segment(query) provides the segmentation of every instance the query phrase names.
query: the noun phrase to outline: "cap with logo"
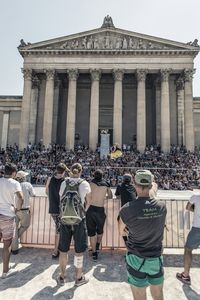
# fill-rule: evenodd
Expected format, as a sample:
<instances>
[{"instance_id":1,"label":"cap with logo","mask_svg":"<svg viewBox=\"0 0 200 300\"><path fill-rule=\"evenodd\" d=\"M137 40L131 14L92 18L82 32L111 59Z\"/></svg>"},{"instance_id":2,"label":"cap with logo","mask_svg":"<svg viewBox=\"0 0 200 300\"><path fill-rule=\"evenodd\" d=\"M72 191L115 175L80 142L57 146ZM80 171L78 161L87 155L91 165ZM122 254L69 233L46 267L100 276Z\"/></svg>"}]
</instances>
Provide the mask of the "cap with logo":
<instances>
[{"instance_id":1,"label":"cap with logo","mask_svg":"<svg viewBox=\"0 0 200 300\"><path fill-rule=\"evenodd\" d=\"M153 174L148 170L139 170L135 172L137 173L136 174L134 178L135 179L135 183L139 185L146 186L151 185L153 180Z\"/></svg>"}]
</instances>

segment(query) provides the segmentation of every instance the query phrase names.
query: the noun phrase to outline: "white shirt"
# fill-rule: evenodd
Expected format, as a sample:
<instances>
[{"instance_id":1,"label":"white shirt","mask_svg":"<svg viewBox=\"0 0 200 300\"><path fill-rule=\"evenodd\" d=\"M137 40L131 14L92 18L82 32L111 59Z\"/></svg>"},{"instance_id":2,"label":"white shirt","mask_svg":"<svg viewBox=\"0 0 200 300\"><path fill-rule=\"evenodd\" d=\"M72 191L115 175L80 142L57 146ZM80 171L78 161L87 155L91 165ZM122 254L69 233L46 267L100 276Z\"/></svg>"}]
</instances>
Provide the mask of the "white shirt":
<instances>
[{"instance_id":1,"label":"white shirt","mask_svg":"<svg viewBox=\"0 0 200 300\"><path fill-rule=\"evenodd\" d=\"M7 216L14 217L15 215L14 207L13 207L15 203L15 193L17 192L21 192L22 190L19 182L11 178L6 178L2 177L4 178L0 178L0 214Z\"/></svg>"},{"instance_id":2,"label":"white shirt","mask_svg":"<svg viewBox=\"0 0 200 300\"><path fill-rule=\"evenodd\" d=\"M91 191L91 189L89 184L85 179L79 186L79 191L82 203L84 206L85 200L86 195L90 193ZM63 193L66 186L66 184L64 180L61 185L59 193L60 197L61 197ZM71 181L75 183L76 183L81 179L79 178L75 178L67 177L66 180L69 179L70 179L70 183Z\"/></svg>"},{"instance_id":3,"label":"white shirt","mask_svg":"<svg viewBox=\"0 0 200 300\"><path fill-rule=\"evenodd\" d=\"M195 208L194 211L193 222L192 226L195 227L200 228L200 193L196 194L193 194L190 199L189 202L193 204L194 204Z\"/></svg>"},{"instance_id":4,"label":"white shirt","mask_svg":"<svg viewBox=\"0 0 200 300\"><path fill-rule=\"evenodd\" d=\"M24 199L22 208L29 208L30 206L30 196L32 196L32 197L36 195L34 191L33 186L32 187L31 183L27 182L21 182L20 184L21 186Z\"/></svg>"}]
</instances>

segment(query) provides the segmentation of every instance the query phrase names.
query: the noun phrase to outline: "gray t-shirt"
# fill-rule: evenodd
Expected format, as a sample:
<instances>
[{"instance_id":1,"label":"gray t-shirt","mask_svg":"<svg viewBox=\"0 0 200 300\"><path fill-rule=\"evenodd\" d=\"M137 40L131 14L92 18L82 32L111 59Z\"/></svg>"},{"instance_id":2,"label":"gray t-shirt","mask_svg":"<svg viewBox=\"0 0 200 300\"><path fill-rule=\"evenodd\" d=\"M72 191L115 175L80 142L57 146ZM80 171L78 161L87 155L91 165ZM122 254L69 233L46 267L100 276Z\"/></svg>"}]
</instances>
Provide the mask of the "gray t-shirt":
<instances>
[{"instance_id":1,"label":"gray t-shirt","mask_svg":"<svg viewBox=\"0 0 200 300\"><path fill-rule=\"evenodd\" d=\"M120 212L120 216L123 222L127 227L129 231L128 238L126 245L129 252L134 254L140 257L159 257L162 252L162 244L164 229L165 221L167 210L164 202L146 197L139 197L135 200L130 202L123 206Z\"/></svg>"}]
</instances>

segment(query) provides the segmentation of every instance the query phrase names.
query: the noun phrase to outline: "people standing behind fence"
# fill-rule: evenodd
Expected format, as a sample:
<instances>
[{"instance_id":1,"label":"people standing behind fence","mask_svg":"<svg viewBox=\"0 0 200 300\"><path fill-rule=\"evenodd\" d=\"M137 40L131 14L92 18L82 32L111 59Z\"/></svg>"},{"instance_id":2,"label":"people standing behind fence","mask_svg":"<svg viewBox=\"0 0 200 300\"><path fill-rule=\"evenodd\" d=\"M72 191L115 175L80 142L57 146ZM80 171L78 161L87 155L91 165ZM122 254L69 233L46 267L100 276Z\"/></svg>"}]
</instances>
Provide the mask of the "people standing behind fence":
<instances>
[{"instance_id":1,"label":"people standing behind fence","mask_svg":"<svg viewBox=\"0 0 200 300\"><path fill-rule=\"evenodd\" d=\"M123 180L121 184L118 184L117 189L116 187L115 196L118 198L116 199L120 199L121 203L121 207L127 203L135 200L136 198L136 191L133 183L133 179L131 174L127 173L123 175ZM122 237L125 243L126 243L127 239L127 228L125 228L125 230L123 234L122 233ZM118 222L120 218L118 215Z\"/></svg>"},{"instance_id":2,"label":"people standing behind fence","mask_svg":"<svg viewBox=\"0 0 200 300\"><path fill-rule=\"evenodd\" d=\"M87 181L81 178L82 166L78 163L72 164L70 176L62 182L59 194L60 194L60 213L61 217L59 249L60 253L59 258L60 273L57 279L58 285L64 285L65 281L65 276L68 259L68 250L69 252L72 237L73 237L74 243L75 252L74 259L74 265L76 270L75 281L75 286L79 286L87 283L88 281L85 277L83 273L83 255L87 248L87 242L88 238L86 225L85 212L86 201L88 201L91 193L90 185Z\"/></svg>"},{"instance_id":3,"label":"people standing behind fence","mask_svg":"<svg viewBox=\"0 0 200 300\"><path fill-rule=\"evenodd\" d=\"M165 203L149 197L149 193L152 186L153 177L150 171L146 170L138 170L134 178L137 195L137 199L127 203L120 209L120 231L122 235L126 227L128 228L128 239L126 244L127 248L126 263L128 274L128 283L130 284L134 300L146 300L146 289L149 284L150 286L151 293L154 300L163 300L163 283L164 279L163 274L162 242L163 238L166 214L166 208Z\"/></svg>"},{"instance_id":4,"label":"people standing behind fence","mask_svg":"<svg viewBox=\"0 0 200 300\"><path fill-rule=\"evenodd\" d=\"M54 250L52 254L52 258L57 258L59 255L58 247L60 234L60 197L59 195L60 187L65 178L65 171L69 171L64 163L61 163L57 165L56 170L52 177L49 177L46 184L46 194L48 195L49 203L49 214L51 214L51 216L55 224L56 233L55 234L55 245Z\"/></svg>"},{"instance_id":5,"label":"people standing behind fence","mask_svg":"<svg viewBox=\"0 0 200 300\"><path fill-rule=\"evenodd\" d=\"M116 191L115 192L115 196L117 196L117 198L121 200L121 207L128 202L132 201L136 199L136 191L134 186L133 183L132 175L128 173L125 173L123 176L123 180L121 184L117 185Z\"/></svg>"},{"instance_id":6,"label":"people standing behind fence","mask_svg":"<svg viewBox=\"0 0 200 300\"><path fill-rule=\"evenodd\" d=\"M2 278L6 278L10 275L12 275L12 269L9 270L9 264L11 247L12 240L14 235L15 227L15 211L22 209L23 200L23 196L21 187L19 182L13 179L16 175L17 169L14 164L9 163L5 165L5 170L4 177L0 178L0 242L3 238L3 249L2 253L3 263L3 269ZM18 198L17 206L15 209L15 194Z\"/></svg>"},{"instance_id":7,"label":"people standing behind fence","mask_svg":"<svg viewBox=\"0 0 200 300\"><path fill-rule=\"evenodd\" d=\"M187 210L194 212L193 221L192 227L188 235L184 250L184 271L181 273L177 273L176 275L177 279L181 281L182 283L190 285L191 283L190 270L192 262L192 251L200 246L200 193L192 195L186 207Z\"/></svg>"},{"instance_id":8,"label":"people standing behind fence","mask_svg":"<svg viewBox=\"0 0 200 300\"><path fill-rule=\"evenodd\" d=\"M111 191L110 186L103 178L103 172L99 169L94 172L94 177L90 183L91 191L91 196L90 200L89 207L86 213L86 217L87 225L88 235L90 238L90 245L92 249L92 257L95 262L98 258L98 255L100 248L102 240L105 221L106 220L106 216L104 206L106 198L111 200L113 196Z\"/></svg>"},{"instance_id":9,"label":"people standing behind fence","mask_svg":"<svg viewBox=\"0 0 200 300\"><path fill-rule=\"evenodd\" d=\"M22 208L20 210L16 211L16 228L15 235L13 239L11 247L12 253L13 255L18 254L19 250L19 240L23 233L27 230L30 225L30 217L31 219L30 210L30 197L34 197L36 196L35 192L31 183L26 181L26 176L30 175L29 174L28 172L20 171L18 171L16 175L16 180L20 183L22 190L24 200ZM18 201L18 198L16 198L16 201Z\"/></svg>"}]
</instances>

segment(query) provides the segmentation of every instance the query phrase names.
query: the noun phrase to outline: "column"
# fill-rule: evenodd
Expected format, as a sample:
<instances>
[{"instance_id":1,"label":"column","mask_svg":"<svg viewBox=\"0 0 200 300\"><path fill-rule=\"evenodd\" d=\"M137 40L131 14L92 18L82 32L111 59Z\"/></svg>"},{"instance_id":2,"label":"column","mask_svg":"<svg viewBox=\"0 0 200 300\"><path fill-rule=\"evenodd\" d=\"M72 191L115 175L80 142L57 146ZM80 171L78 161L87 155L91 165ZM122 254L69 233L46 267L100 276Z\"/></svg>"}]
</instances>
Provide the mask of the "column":
<instances>
[{"instance_id":1,"label":"column","mask_svg":"<svg viewBox=\"0 0 200 300\"><path fill-rule=\"evenodd\" d=\"M57 76L54 83L54 96L53 113L53 121L52 136L52 140L55 144L57 141L57 129L58 117L58 113L59 97L60 85L61 81L60 81Z\"/></svg>"},{"instance_id":2,"label":"column","mask_svg":"<svg viewBox=\"0 0 200 300\"><path fill-rule=\"evenodd\" d=\"M29 143L30 141L33 145L36 141L36 129L37 113L37 109L39 93L39 88L40 82L37 76L34 76L32 80L32 89L31 98L30 115L30 119L29 136Z\"/></svg>"},{"instance_id":3,"label":"column","mask_svg":"<svg viewBox=\"0 0 200 300\"><path fill-rule=\"evenodd\" d=\"M123 74L124 74L123 70L117 69L115 70L113 70L114 82L114 99L113 118L113 142L114 144L118 144L120 148L122 145L122 86Z\"/></svg>"},{"instance_id":4,"label":"column","mask_svg":"<svg viewBox=\"0 0 200 300\"><path fill-rule=\"evenodd\" d=\"M24 75L24 85L23 96L21 114L20 130L19 141L19 148L22 149L26 148L28 144L29 140L29 120L30 110L31 98L32 80L31 82L32 76L32 70L30 69L23 69L22 71Z\"/></svg>"},{"instance_id":5,"label":"column","mask_svg":"<svg viewBox=\"0 0 200 300\"><path fill-rule=\"evenodd\" d=\"M2 148L6 149L7 145L8 135L9 121L9 117L10 113L8 112L4 112L3 115L3 123L2 130L1 145Z\"/></svg>"},{"instance_id":6,"label":"column","mask_svg":"<svg viewBox=\"0 0 200 300\"><path fill-rule=\"evenodd\" d=\"M156 138L156 144L159 145L161 144L161 83L160 78L157 78L155 82L155 90L156 106Z\"/></svg>"},{"instance_id":7,"label":"column","mask_svg":"<svg viewBox=\"0 0 200 300\"><path fill-rule=\"evenodd\" d=\"M78 70L76 69L71 69L69 70L68 71L68 76L69 80L68 89L68 100L67 113L66 132L66 145L67 149L74 149L75 130L76 112L76 92L77 86Z\"/></svg>"},{"instance_id":8,"label":"column","mask_svg":"<svg viewBox=\"0 0 200 300\"><path fill-rule=\"evenodd\" d=\"M185 69L184 72L184 77L185 85L184 83L185 92L184 111L184 119L185 139L185 145L187 150L194 151L194 129L193 110L193 99L192 84L192 80L194 72L194 70L192 69Z\"/></svg>"},{"instance_id":9,"label":"column","mask_svg":"<svg viewBox=\"0 0 200 300\"><path fill-rule=\"evenodd\" d=\"M46 87L45 91L44 110L43 130L43 143L46 147L47 146L52 142L52 133L53 113L53 109L54 89L54 80L55 70L54 70L49 69L45 71L46 75Z\"/></svg>"},{"instance_id":10,"label":"column","mask_svg":"<svg viewBox=\"0 0 200 300\"><path fill-rule=\"evenodd\" d=\"M90 71L91 75L91 91L90 110L90 119L89 138L89 148L94 151L95 151L97 146L98 140L99 119L99 86L100 74L101 76L100 70L95 69Z\"/></svg>"},{"instance_id":11,"label":"column","mask_svg":"<svg viewBox=\"0 0 200 300\"><path fill-rule=\"evenodd\" d=\"M137 85L137 149L138 151L143 152L145 150L146 144L146 83L145 85L147 70L142 69L138 69L137 71L136 69Z\"/></svg>"},{"instance_id":12,"label":"column","mask_svg":"<svg viewBox=\"0 0 200 300\"><path fill-rule=\"evenodd\" d=\"M164 69L160 71L161 75L161 150L164 152L169 152L170 150L170 112L169 93L169 78L170 70L168 69Z\"/></svg>"},{"instance_id":13,"label":"column","mask_svg":"<svg viewBox=\"0 0 200 300\"><path fill-rule=\"evenodd\" d=\"M177 99L177 117L178 141L178 145L180 146L184 144L184 82L183 78L179 77L177 81L176 81Z\"/></svg>"}]
</instances>

